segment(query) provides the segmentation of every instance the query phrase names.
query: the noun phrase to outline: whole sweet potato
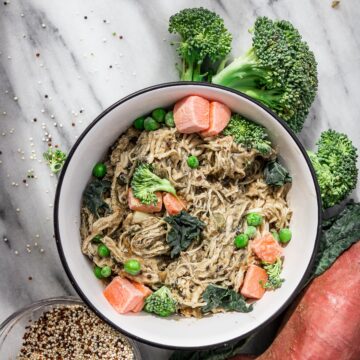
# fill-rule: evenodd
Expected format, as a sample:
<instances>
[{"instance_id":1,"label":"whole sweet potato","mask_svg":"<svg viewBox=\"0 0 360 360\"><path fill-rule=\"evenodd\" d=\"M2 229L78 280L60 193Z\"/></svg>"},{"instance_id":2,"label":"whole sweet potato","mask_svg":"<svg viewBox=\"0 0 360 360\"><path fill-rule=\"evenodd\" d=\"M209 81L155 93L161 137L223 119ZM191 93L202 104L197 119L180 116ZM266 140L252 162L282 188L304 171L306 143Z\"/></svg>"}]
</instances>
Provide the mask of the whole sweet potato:
<instances>
[{"instance_id":1,"label":"whole sweet potato","mask_svg":"<svg viewBox=\"0 0 360 360\"><path fill-rule=\"evenodd\" d=\"M332 266L323 274L315 279L302 293L295 308L290 309L283 325L272 345L260 357L246 356L237 356L232 360L248 360L252 359L261 360L360 360L360 240L340 256Z\"/></svg>"}]
</instances>

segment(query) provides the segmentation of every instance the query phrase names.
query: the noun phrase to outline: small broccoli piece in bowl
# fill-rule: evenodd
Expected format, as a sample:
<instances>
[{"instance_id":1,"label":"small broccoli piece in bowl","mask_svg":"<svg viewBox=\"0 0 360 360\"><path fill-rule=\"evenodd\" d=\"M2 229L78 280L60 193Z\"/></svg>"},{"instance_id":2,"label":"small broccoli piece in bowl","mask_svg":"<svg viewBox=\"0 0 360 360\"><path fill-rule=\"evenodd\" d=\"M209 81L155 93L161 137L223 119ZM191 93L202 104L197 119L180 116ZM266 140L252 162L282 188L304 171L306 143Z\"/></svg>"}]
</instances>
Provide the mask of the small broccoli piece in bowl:
<instances>
[{"instance_id":1,"label":"small broccoli piece in bowl","mask_svg":"<svg viewBox=\"0 0 360 360\"><path fill-rule=\"evenodd\" d=\"M357 150L348 136L330 129L322 133L317 143L318 147L317 152L308 151L308 154L315 170L320 189L324 209L328 208L339 203L347 197L356 187L358 175L357 162Z\"/></svg>"},{"instance_id":2,"label":"small broccoli piece in bowl","mask_svg":"<svg viewBox=\"0 0 360 360\"><path fill-rule=\"evenodd\" d=\"M183 81L201 81L206 80L207 72L203 73L203 66L206 61L213 63L225 59L231 49L232 36L225 27L223 19L215 13L207 9L201 7L195 8L185 9L170 17L169 24L169 32L179 34L182 40L178 43L177 51L181 59L180 76Z\"/></svg>"},{"instance_id":3,"label":"small broccoli piece in bowl","mask_svg":"<svg viewBox=\"0 0 360 360\"><path fill-rule=\"evenodd\" d=\"M238 114L233 114L229 123L222 133L225 135L231 135L236 143L240 144L247 148L253 148L260 152L261 154L266 155L271 152L271 143L267 131L264 127L249 120L245 118Z\"/></svg>"},{"instance_id":4,"label":"small broccoli piece in bowl","mask_svg":"<svg viewBox=\"0 0 360 360\"><path fill-rule=\"evenodd\" d=\"M265 284L264 287L267 289L274 290L281 287L281 286L284 281L280 276L282 269L282 262L280 258L278 258L276 262L272 264L264 263L264 268L266 271L268 275L268 280Z\"/></svg>"},{"instance_id":5,"label":"small broccoli piece in bowl","mask_svg":"<svg viewBox=\"0 0 360 360\"><path fill-rule=\"evenodd\" d=\"M135 171L131 182L131 186L134 196L140 200L144 204L151 205L151 204L155 205L157 202L157 198L155 192L160 191L168 192L176 196L176 191L174 187L169 180L161 178L152 172L154 170L150 164L143 163L138 166Z\"/></svg>"},{"instance_id":6,"label":"small broccoli piece in bowl","mask_svg":"<svg viewBox=\"0 0 360 360\"><path fill-rule=\"evenodd\" d=\"M67 157L66 153L65 153L59 149L56 149L50 148L45 152L43 153L43 157L46 161L47 164L52 172L56 174L56 173L60 172L60 171L63 166L65 162Z\"/></svg>"},{"instance_id":7,"label":"small broccoli piece in bowl","mask_svg":"<svg viewBox=\"0 0 360 360\"><path fill-rule=\"evenodd\" d=\"M316 95L318 83L317 74L317 65L314 55L295 27L289 21L274 21L264 17L259 17L254 24L252 46L244 55L237 58L211 79L213 83L236 89L261 102L278 114L295 132L299 132L302 128L310 107Z\"/></svg>"},{"instance_id":8,"label":"small broccoli piece in bowl","mask_svg":"<svg viewBox=\"0 0 360 360\"><path fill-rule=\"evenodd\" d=\"M166 317L171 315L175 313L177 309L177 302L174 300L170 291L165 285L159 289L146 298L145 303L144 309L146 312L153 313L162 317Z\"/></svg>"}]
</instances>

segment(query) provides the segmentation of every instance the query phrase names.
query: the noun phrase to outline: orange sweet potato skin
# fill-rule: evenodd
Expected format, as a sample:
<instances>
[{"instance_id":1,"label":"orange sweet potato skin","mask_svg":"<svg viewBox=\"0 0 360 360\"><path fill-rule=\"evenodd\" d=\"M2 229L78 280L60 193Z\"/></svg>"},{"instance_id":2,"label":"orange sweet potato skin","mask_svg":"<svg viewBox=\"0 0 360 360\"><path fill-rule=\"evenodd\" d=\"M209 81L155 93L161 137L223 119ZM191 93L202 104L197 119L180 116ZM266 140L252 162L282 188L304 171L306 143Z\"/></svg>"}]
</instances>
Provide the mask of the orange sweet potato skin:
<instances>
[{"instance_id":1,"label":"orange sweet potato skin","mask_svg":"<svg viewBox=\"0 0 360 360\"><path fill-rule=\"evenodd\" d=\"M252 359L261 360L360 360L360 242L358 242L341 255L329 270L314 280L302 293L295 310L291 309L282 328L271 346L260 357L238 356L232 360L248 360Z\"/></svg>"}]
</instances>

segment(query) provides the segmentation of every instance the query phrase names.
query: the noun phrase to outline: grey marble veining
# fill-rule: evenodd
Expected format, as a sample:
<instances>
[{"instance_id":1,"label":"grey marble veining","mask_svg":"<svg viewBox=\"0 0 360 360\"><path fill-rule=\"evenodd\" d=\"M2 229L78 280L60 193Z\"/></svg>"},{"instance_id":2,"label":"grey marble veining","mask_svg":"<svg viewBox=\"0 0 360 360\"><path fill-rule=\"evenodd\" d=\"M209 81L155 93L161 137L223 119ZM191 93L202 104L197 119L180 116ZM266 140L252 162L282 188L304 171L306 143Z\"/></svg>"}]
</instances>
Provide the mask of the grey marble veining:
<instances>
[{"instance_id":1,"label":"grey marble veining","mask_svg":"<svg viewBox=\"0 0 360 360\"><path fill-rule=\"evenodd\" d=\"M330 127L349 134L360 149L360 87L360 3L355 0L343 0L337 9L331 8L331 0L267 0L170 1L162 0L90 0L84 1L10 0L7 5L0 3L0 261L0 321L21 307L36 300L57 295L75 294L60 264L54 241L52 222L53 200L57 180L41 160L50 138L67 152L85 127L104 109L118 99L134 91L153 84L177 80L177 73L174 66L176 55L169 43L172 37L167 32L168 18L180 8L202 5L216 11L225 19L226 24L234 35L233 48L234 56L243 51L251 44L247 30L259 15L288 19L296 25L315 53L319 64L319 92L300 138L307 147L312 148L321 131ZM167 359L167 352L144 348L144 354L150 359ZM359 186L354 197L360 198ZM26 178L31 173L36 178Z\"/></svg>"}]
</instances>

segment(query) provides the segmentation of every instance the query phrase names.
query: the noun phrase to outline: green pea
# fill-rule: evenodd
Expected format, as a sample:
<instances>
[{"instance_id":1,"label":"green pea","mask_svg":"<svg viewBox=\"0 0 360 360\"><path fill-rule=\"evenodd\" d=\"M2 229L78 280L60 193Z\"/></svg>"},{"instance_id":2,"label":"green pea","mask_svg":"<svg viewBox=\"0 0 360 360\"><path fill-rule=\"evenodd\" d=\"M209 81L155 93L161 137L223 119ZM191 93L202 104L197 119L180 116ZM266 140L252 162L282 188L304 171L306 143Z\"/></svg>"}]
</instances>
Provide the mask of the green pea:
<instances>
[{"instance_id":1,"label":"green pea","mask_svg":"<svg viewBox=\"0 0 360 360\"><path fill-rule=\"evenodd\" d=\"M98 279L102 279L103 277L101 271L102 273L102 268L96 265L95 265L93 269L94 274Z\"/></svg>"},{"instance_id":2,"label":"green pea","mask_svg":"<svg viewBox=\"0 0 360 360\"><path fill-rule=\"evenodd\" d=\"M97 251L99 256L102 257L108 257L110 255L110 251L108 247L106 245L102 244L101 243L98 247Z\"/></svg>"},{"instance_id":3,"label":"green pea","mask_svg":"<svg viewBox=\"0 0 360 360\"><path fill-rule=\"evenodd\" d=\"M287 228L284 228L279 231L279 238L281 243L287 243L291 240L292 236L292 234L291 230Z\"/></svg>"},{"instance_id":4,"label":"green pea","mask_svg":"<svg viewBox=\"0 0 360 360\"><path fill-rule=\"evenodd\" d=\"M135 259L129 259L131 260L127 260L124 265L124 270L128 273L132 275L136 275L140 272L141 268L141 265L139 261Z\"/></svg>"},{"instance_id":5,"label":"green pea","mask_svg":"<svg viewBox=\"0 0 360 360\"><path fill-rule=\"evenodd\" d=\"M155 120L151 117L147 117L144 121L144 129L147 131L154 131L160 128L160 124Z\"/></svg>"},{"instance_id":6,"label":"green pea","mask_svg":"<svg viewBox=\"0 0 360 360\"><path fill-rule=\"evenodd\" d=\"M160 123L164 122L166 114L166 110L162 108L158 108L154 110L153 109L152 115L151 113L153 119Z\"/></svg>"},{"instance_id":7,"label":"green pea","mask_svg":"<svg viewBox=\"0 0 360 360\"><path fill-rule=\"evenodd\" d=\"M93 168L92 172L93 176L101 179L102 178L106 175L107 171L106 165L104 163L98 162Z\"/></svg>"},{"instance_id":8,"label":"green pea","mask_svg":"<svg viewBox=\"0 0 360 360\"><path fill-rule=\"evenodd\" d=\"M252 226L248 226L245 232L244 232L249 238L253 238L256 234L257 230L256 227Z\"/></svg>"},{"instance_id":9,"label":"green pea","mask_svg":"<svg viewBox=\"0 0 360 360\"><path fill-rule=\"evenodd\" d=\"M145 117L141 116L143 117L140 117L134 120L133 125L136 129L140 130L144 130L144 123Z\"/></svg>"},{"instance_id":10,"label":"green pea","mask_svg":"<svg viewBox=\"0 0 360 360\"><path fill-rule=\"evenodd\" d=\"M96 244L100 244L102 240L102 236L100 234L96 235L95 237L93 237L91 241Z\"/></svg>"},{"instance_id":11,"label":"green pea","mask_svg":"<svg viewBox=\"0 0 360 360\"><path fill-rule=\"evenodd\" d=\"M188 157L187 162L188 166L193 169L197 168L199 165L199 161L197 157L193 155L192 155Z\"/></svg>"},{"instance_id":12,"label":"green pea","mask_svg":"<svg viewBox=\"0 0 360 360\"><path fill-rule=\"evenodd\" d=\"M169 127L175 127L175 125L173 111L170 111L166 114L165 119L165 124Z\"/></svg>"},{"instance_id":13,"label":"green pea","mask_svg":"<svg viewBox=\"0 0 360 360\"><path fill-rule=\"evenodd\" d=\"M250 226L258 226L262 224L263 218L259 213L249 213L247 216L247 224Z\"/></svg>"},{"instance_id":14,"label":"green pea","mask_svg":"<svg viewBox=\"0 0 360 360\"><path fill-rule=\"evenodd\" d=\"M104 266L101 270L101 276L105 278L109 277L111 275L112 271L110 267L111 266Z\"/></svg>"},{"instance_id":15,"label":"green pea","mask_svg":"<svg viewBox=\"0 0 360 360\"><path fill-rule=\"evenodd\" d=\"M275 240L277 240L279 243L280 240L278 232L275 230L271 230L271 233Z\"/></svg>"},{"instance_id":16,"label":"green pea","mask_svg":"<svg viewBox=\"0 0 360 360\"><path fill-rule=\"evenodd\" d=\"M234 240L234 244L236 248L245 248L247 246L249 239L248 235L244 234L240 234L236 236Z\"/></svg>"}]
</instances>

